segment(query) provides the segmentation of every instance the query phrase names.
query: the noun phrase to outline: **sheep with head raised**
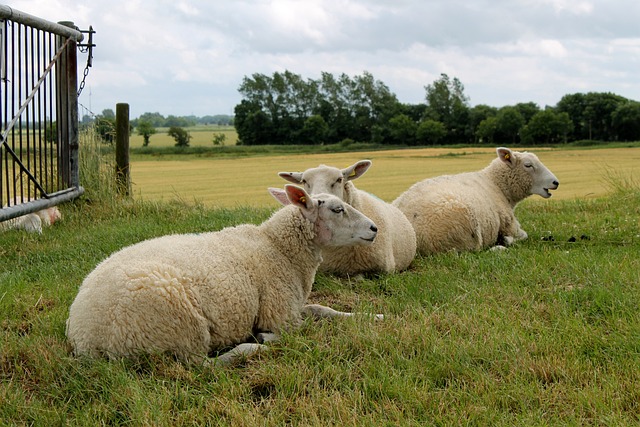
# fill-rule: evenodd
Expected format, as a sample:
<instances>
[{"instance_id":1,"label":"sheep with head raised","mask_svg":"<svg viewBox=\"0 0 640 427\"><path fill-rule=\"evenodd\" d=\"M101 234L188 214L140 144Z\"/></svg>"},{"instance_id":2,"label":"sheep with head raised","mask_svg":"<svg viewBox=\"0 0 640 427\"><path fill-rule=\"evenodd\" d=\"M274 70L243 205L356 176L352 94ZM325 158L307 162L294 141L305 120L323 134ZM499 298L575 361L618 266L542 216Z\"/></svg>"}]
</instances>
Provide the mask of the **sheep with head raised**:
<instances>
[{"instance_id":1,"label":"sheep with head raised","mask_svg":"<svg viewBox=\"0 0 640 427\"><path fill-rule=\"evenodd\" d=\"M370 218L377 224L379 231L376 241L372 245L349 248L335 247L325 249L323 253L324 260L320 267L320 271L343 276L371 272L386 272L402 271L409 267L416 254L416 236L411 224L398 208L364 191L357 189L352 181L363 175L373 163L369 160L362 160L344 169L323 165L300 172L280 172L279 176L290 182L303 185L310 194L328 193L335 195Z\"/></svg>"},{"instance_id":2,"label":"sheep with head raised","mask_svg":"<svg viewBox=\"0 0 640 427\"><path fill-rule=\"evenodd\" d=\"M321 259L322 248L372 243L377 235L376 226L370 219L336 197L326 194L311 196L298 186L286 185L285 190L269 189L273 196L286 205L260 225L246 224L202 234L170 235L144 241L118 251L99 264L84 280L70 309L65 332L77 356L134 357L141 354L169 353L186 362L215 364L232 361L240 355L250 354L263 348L262 344L245 342L260 333L277 334L283 330L298 325L304 314L333 317L351 315L317 305L305 306ZM215 359L207 359L208 354L232 346L237 347Z\"/></svg>"},{"instance_id":3,"label":"sheep with head raised","mask_svg":"<svg viewBox=\"0 0 640 427\"><path fill-rule=\"evenodd\" d=\"M422 255L453 250L461 251L478 250L490 247L504 248L519 240L527 238L527 234L521 227L513 212L517 204L532 194L537 194L545 198L551 197L550 191L558 188L559 184L558 179L533 153L512 151L508 148L500 147L496 149L497 157L483 170L452 175L441 176L424 180L413 185L393 202L406 216L415 229L418 245L418 252Z\"/></svg>"}]
</instances>

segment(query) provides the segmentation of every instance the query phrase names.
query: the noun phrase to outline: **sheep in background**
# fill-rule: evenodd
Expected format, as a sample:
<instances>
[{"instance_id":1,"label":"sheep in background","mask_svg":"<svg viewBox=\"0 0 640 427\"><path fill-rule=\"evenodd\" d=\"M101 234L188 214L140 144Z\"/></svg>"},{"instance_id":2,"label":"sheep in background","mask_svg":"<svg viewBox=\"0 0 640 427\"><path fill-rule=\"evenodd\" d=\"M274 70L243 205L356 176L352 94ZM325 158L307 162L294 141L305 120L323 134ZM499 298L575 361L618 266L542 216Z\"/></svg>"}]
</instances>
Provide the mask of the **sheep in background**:
<instances>
[{"instance_id":1,"label":"sheep in background","mask_svg":"<svg viewBox=\"0 0 640 427\"><path fill-rule=\"evenodd\" d=\"M533 153L512 151L500 146L497 150L497 157L484 170L453 175L447 175L423 180L413 185L393 202L406 216L415 229L418 245L418 252L423 255L452 250L462 251L479 250L497 245L502 248L527 237L527 233L521 227L513 212L517 204L532 194L537 194L545 198L551 197L549 190L556 190L559 185L558 179Z\"/></svg>"},{"instance_id":2,"label":"sheep in background","mask_svg":"<svg viewBox=\"0 0 640 427\"><path fill-rule=\"evenodd\" d=\"M62 219L62 215L57 206L53 206L36 212L27 214L1 222L0 223L0 230L19 229L23 229L28 232L34 232L42 235L43 226L49 226Z\"/></svg>"},{"instance_id":3,"label":"sheep in background","mask_svg":"<svg viewBox=\"0 0 640 427\"><path fill-rule=\"evenodd\" d=\"M390 272L406 270L416 255L416 235L410 223L402 212L394 206L364 191L357 189L351 181L360 177L368 170L372 163L370 160L362 160L342 170L337 168L323 165L300 172L280 172L279 176L290 182L303 185L310 194L326 193L335 195L373 220L379 228L378 236L372 245L365 247L346 248L338 247L325 249L323 253L324 260L320 267L320 271L344 276L370 272Z\"/></svg>"},{"instance_id":4,"label":"sheep in background","mask_svg":"<svg viewBox=\"0 0 640 427\"><path fill-rule=\"evenodd\" d=\"M305 306L320 262L323 247L371 244L378 232L371 220L336 197L328 194L310 196L301 188L288 184L284 190L270 189L271 194L285 206L260 225L246 224L208 233L165 236L141 242L118 251L99 264L85 279L70 309L65 331L76 356L134 357L139 354L170 353L185 362L222 364L234 361L238 356L251 354L265 347L261 344L245 342L252 337L276 338L282 329L298 326L303 314L330 317L352 315L318 305ZM208 353L230 347L237 346L216 359L207 359Z\"/></svg>"}]
</instances>

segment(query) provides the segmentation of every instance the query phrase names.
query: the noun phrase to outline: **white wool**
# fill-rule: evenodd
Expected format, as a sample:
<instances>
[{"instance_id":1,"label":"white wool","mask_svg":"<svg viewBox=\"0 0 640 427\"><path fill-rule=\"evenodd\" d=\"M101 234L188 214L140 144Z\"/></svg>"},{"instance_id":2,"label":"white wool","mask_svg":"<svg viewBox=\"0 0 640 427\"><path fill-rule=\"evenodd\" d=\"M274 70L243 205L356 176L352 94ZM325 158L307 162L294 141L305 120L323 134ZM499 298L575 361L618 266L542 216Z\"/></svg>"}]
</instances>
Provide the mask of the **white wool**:
<instances>
[{"instance_id":1,"label":"white wool","mask_svg":"<svg viewBox=\"0 0 640 427\"><path fill-rule=\"evenodd\" d=\"M373 220L378 227L378 235L373 245L365 247L352 247L328 248L323 251L324 260L320 267L320 271L341 275L350 275L368 272L388 272L401 271L409 267L416 254L416 236L410 223L402 212L394 206L364 191L357 189L352 181L365 173L371 165L370 160L362 160L342 170L334 167L323 165L300 172L280 172L279 176L291 182L304 185L309 194L327 193L335 195Z\"/></svg>"},{"instance_id":2,"label":"white wool","mask_svg":"<svg viewBox=\"0 0 640 427\"><path fill-rule=\"evenodd\" d=\"M559 184L557 178L543 165L535 154L526 152L516 152L500 146L496 151L498 156L484 169L480 171L441 176L424 180L413 185L393 202L408 218L416 232L418 251L422 255L453 250L461 251L479 250L497 245L507 246L518 240L525 239L528 235L521 227L514 213L516 205L530 195L537 194L546 198L551 196L549 190L557 189Z\"/></svg>"},{"instance_id":3,"label":"white wool","mask_svg":"<svg viewBox=\"0 0 640 427\"><path fill-rule=\"evenodd\" d=\"M141 242L118 251L99 264L84 280L70 309L66 333L76 355L118 357L130 357L145 353L171 353L185 361L206 362L208 353L241 343L261 332L279 333L283 328L298 326L320 261L322 247L335 244L369 244L375 237L375 223L332 195L311 196L299 187L288 185L284 197L282 190L271 190L279 201L286 197L291 204L274 213L271 218L260 225L245 224L209 233L165 236ZM259 349L259 344L241 346L219 360L224 362Z\"/></svg>"}]
</instances>

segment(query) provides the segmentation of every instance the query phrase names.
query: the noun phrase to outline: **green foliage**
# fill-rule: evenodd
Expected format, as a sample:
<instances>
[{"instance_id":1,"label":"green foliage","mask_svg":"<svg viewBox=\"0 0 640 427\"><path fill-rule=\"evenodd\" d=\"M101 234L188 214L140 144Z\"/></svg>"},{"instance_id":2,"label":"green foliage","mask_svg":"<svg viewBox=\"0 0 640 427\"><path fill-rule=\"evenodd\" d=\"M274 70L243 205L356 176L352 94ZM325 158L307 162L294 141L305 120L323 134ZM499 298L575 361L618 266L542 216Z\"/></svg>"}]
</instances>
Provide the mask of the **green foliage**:
<instances>
[{"instance_id":1,"label":"green foliage","mask_svg":"<svg viewBox=\"0 0 640 427\"><path fill-rule=\"evenodd\" d=\"M321 145L326 143L329 132L329 127L324 119L321 115L312 115L305 120L300 136L301 142L316 145Z\"/></svg>"},{"instance_id":2,"label":"green foliage","mask_svg":"<svg viewBox=\"0 0 640 427\"><path fill-rule=\"evenodd\" d=\"M438 80L425 87L426 93L426 103L427 107L424 119L431 119L442 122L445 126L447 130L447 141L452 142L467 141L469 135L467 135L469 119L470 114L468 105L469 99L464 92L464 86L458 78L451 79L448 75L443 73Z\"/></svg>"},{"instance_id":3,"label":"green foliage","mask_svg":"<svg viewBox=\"0 0 640 427\"><path fill-rule=\"evenodd\" d=\"M498 139L509 141L511 145L517 144L520 131L526 122L522 115L517 108L508 106L500 109L495 117L496 121L496 132L500 135Z\"/></svg>"},{"instance_id":4,"label":"green foliage","mask_svg":"<svg viewBox=\"0 0 640 427\"><path fill-rule=\"evenodd\" d=\"M109 118L98 116L94 123L95 130L104 144L113 145L115 140L116 127L115 124L115 118Z\"/></svg>"},{"instance_id":5,"label":"green foliage","mask_svg":"<svg viewBox=\"0 0 640 427\"><path fill-rule=\"evenodd\" d=\"M640 103L609 93L572 94L564 96L555 107L549 107L556 115L543 111L534 102L524 102L499 108L483 105L469 106L469 98L460 79L443 74L431 84L425 86L425 104L403 105L383 82L378 81L369 73L353 77L322 72L320 80L306 79L289 71L268 76L261 74L245 77L239 89L244 98L235 108L235 123L241 145L278 145L327 143L334 144L345 139L383 144L449 144L496 143L510 145L537 143L556 144L579 140L620 141L640 140ZM428 120L443 123L445 130L444 136L440 132L427 138L424 129L422 138L417 135L417 126ZM313 116L321 116L327 126L326 138L309 137L319 131L307 122ZM541 123L542 119L551 119L552 123ZM416 128L416 134L410 136L412 128Z\"/></svg>"},{"instance_id":6,"label":"green foliage","mask_svg":"<svg viewBox=\"0 0 640 427\"><path fill-rule=\"evenodd\" d=\"M344 74L337 77L323 72L320 80L305 80L299 75L286 71L268 76L261 74L254 74L251 78L245 77L238 90L244 98L235 108L235 124L241 143L247 145L312 143L318 137L317 132L325 127L316 119L307 124L309 117L320 116L329 127L324 143L336 143L345 138L351 138L355 140L372 141L372 129L375 123L384 122L395 115L400 106L396 98L382 82L375 80L369 72L352 78ZM310 133L316 133L311 140L307 139Z\"/></svg>"},{"instance_id":7,"label":"green foliage","mask_svg":"<svg viewBox=\"0 0 640 427\"><path fill-rule=\"evenodd\" d=\"M388 144L399 145L407 145L411 146L416 144L416 135L418 126L415 121L414 121L405 114L399 114L399 115L392 117L386 125L386 137L384 142Z\"/></svg>"},{"instance_id":8,"label":"green foliage","mask_svg":"<svg viewBox=\"0 0 640 427\"><path fill-rule=\"evenodd\" d=\"M420 122L416 131L416 140L419 145L437 145L446 137L447 133L445 125L441 122L429 119L427 119Z\"/></svg>"},{"instance_id":9,"label":"green foliage","mask_svg":"<svg viewBox=\"0 0 640 427\"><path fill-rule=\"evenodd\" d=\"M184 129L180 127L170 127L167 133L170 136L175 139L176 142L175 147L189 147L189 142L192 138L190 134Z\"/></svg>"},{"instance_id":10,"label":"green foliage","mask_svg":"<svg viewBox=\"0 0 640 427\"><path fill-rule=\"evenodd\" d=\"M640 279L639 238L640 188L623 177L612 177L624 190L602 199L561 201L525 201L516 210L530 238L505 251L449 254L416 259L410 271L349 280L318 274L311 301L346 310L385 313L385 320L377 323L363 316L329 322L306 320L299 329L285 332L281 342L270 344L271 350L236 366L217 369L181 365L169 356L155 355L137 361L76 359L70 354L64 332L69 307L83 278L104 258L127 244L170 233L199 233L244 223L260 223L270 216L272 209L212 209L176 202L156 204L127 200L105 203L98 197L63 204L64 220L39 235L5 232L0 250L0 312L4 314L0 324L0 425L347 425L459 425L525 426L538 425L638 425L640 392Z\"/></svg>"},{"instance_id":11,"label":"green foliage","mask_svg":"<svg viewBox=\"0 0 640 427\"><path fill-rule=\"evenodd\" d=\"M218 146L224 146L225 144L226 139L226 135L222 133L214 133L213 138L213 145Z\"/></svg>"},{"instance_id":12,"label":"green foliage","mask_svg":"<svg viewBox=\"0 0 640 427\"><path fill-rule=\"evenodd\" d=\"M139 120L137 124L137 131L138 135L142 135L144 139L143 146L144 147L148 146L150 141L150 137L157 132L155 128L151 122L146 120Z\"/></svg>"},{"instance_id":13,"label":"green foliage","mask_svg":"<svg viewBox=\"0 0 640 427\"><path fill-rule=\"evenodd\" d=\"M523 128L521 133L523 142L534 145L534 144L567 143L567 135L571 133L573 129L573 124L569 116L566 112L557 112L551 109L548 109L535 114L527 125Z\"/></svg>"},{"instance_id":14,"label":"green foliage","mask_svg":"<svg viewBox=\"0 0 640 427\"><path fill-rule=\"evenodd\" d=\"M627 102L625 103L621 103L612 114L612 125L615 130L618 140L623 141L635 141L640 139L640 102Z\"/></svg>"}]
</instances>

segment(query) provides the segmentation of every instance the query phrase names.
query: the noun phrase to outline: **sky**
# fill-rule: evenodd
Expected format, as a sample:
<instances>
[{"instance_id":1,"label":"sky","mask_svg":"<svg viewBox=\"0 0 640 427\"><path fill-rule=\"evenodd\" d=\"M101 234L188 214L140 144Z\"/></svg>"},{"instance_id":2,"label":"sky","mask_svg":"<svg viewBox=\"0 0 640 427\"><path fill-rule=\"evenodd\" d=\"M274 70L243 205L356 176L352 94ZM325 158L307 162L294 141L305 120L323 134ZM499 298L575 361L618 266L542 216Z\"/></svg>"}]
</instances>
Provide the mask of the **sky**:
<instances>
[{"instance_id":1,"label":"sky","mask_svg":"<svg viewBox=\"0 0 640 427\"><path fill-rule=\"evenodd\" d=\"M107 1L47 0L17 0L7 5L18 10L52 22L72 21L81 29L95 29L93 61L80 99L81 116L115 108L117 103L129 103L131 120L146 112L180 116L230 114L242 98L238 89L243 79L256 73L268 75L287 70L306 79L319 79L322 72L355 76L368 72L387 86L402 103L416 104L425 102L425 88L445 74L462 82L471 106L482 104L498 107L532 101L542 108L555 105L566 93L611 92L640 102L640 31L638 26L639 0L170 0L111 0ZM78 54L80 79L88 55Z\"/></svg>"}]
</instances>

